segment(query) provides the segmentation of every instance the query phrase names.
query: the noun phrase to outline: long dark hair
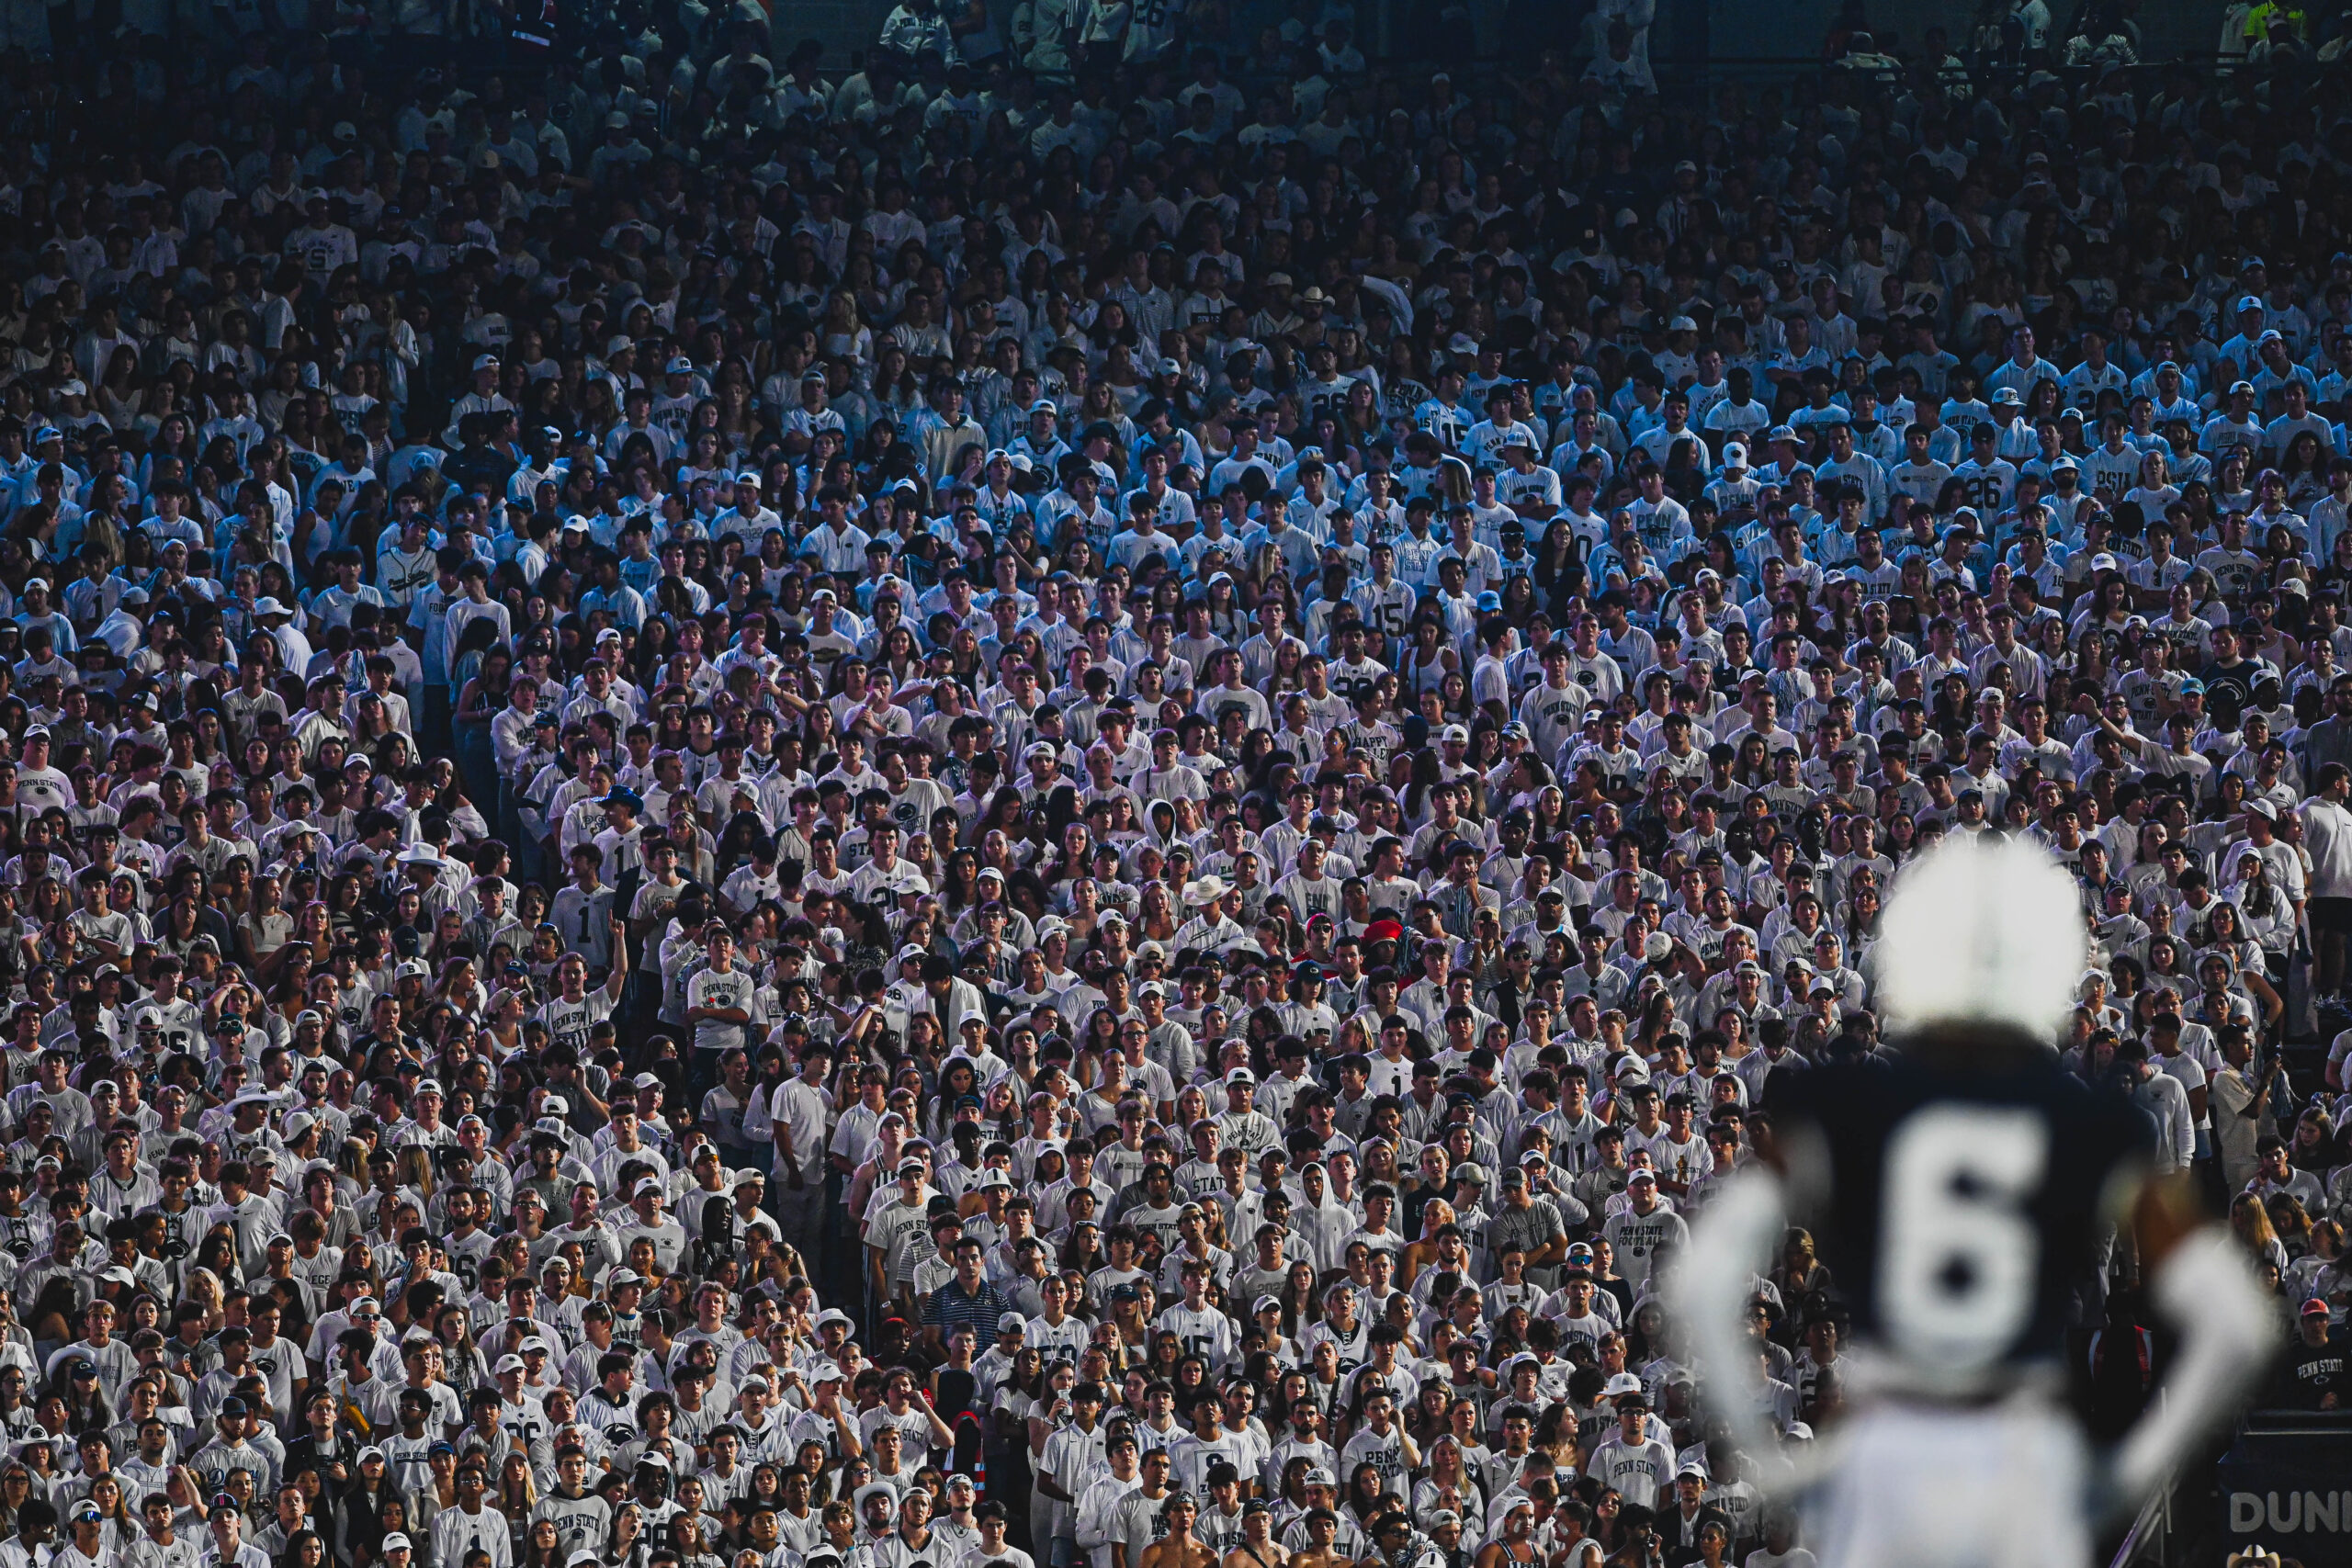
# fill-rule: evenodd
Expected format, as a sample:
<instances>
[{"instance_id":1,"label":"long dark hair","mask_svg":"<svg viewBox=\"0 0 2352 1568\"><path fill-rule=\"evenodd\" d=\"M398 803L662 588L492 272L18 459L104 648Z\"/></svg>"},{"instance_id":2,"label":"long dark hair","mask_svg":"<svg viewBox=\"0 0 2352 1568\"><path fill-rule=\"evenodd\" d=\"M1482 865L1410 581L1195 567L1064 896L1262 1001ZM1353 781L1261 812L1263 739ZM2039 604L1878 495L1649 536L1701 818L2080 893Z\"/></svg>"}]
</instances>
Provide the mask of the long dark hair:
<instances>
[{"instance_id":1,"label":"long dark hair","mask_svg":"<svg viewBox=\"0 0 2352 1568\"><path fill-rule=\"evenodd\" d=\"M413 1501L396 1482L388 1464L380 1491L372 1494L356 1478L339 1502L345 1513L346 1537L353 1549L364 1549L369 1557L380 1557L383 1539L390 1532L383 1513L395 1505L401 1509L399 1524L405 1534L414 1523Z\"/></svg>"}]
</instances>

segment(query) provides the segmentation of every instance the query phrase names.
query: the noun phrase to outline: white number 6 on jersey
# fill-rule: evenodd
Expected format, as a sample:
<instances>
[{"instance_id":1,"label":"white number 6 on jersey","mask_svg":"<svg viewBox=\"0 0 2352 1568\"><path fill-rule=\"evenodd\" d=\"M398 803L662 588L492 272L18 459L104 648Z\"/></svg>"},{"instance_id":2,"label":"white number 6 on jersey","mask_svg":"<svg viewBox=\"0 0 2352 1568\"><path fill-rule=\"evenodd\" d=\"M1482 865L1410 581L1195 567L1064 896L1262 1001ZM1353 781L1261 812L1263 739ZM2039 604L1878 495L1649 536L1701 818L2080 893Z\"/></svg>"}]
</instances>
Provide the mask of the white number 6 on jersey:
<instances>
[{"instance_id":1,"label":"white number 6 on jersey","mask_svg":"<svg viewBox=\"0 0 2352 1568\"><path fill-rule=\"evenodd\" d=\"M2039 1235L2020 1208L2045 1171L2048 1154L2047 1124L2030 1111L1943 1105L1923 1109L1899 1125L1887 1147L1878 1288L1880 1316L1892 1345L1918 1366L1965 1374L1992 1365L2010 1348L2031 1318L2039 1261Z\"/></svg>"}]
</instances>

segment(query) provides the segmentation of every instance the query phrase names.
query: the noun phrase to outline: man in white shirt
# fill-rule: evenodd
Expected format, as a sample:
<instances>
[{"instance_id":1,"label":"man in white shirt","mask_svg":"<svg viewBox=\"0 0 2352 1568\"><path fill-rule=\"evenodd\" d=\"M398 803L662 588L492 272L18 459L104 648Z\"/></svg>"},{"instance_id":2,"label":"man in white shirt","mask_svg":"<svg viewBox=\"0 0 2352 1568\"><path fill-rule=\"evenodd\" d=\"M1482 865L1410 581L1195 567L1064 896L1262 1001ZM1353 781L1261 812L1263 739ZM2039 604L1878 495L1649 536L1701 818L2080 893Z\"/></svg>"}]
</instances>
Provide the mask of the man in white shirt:
<instances>
[{"instance_id":1,"label":"man in white shirt","mask_svg":"<svg viewBox=\"0 0 2352 1568\"><path fill-rule=\"evenodd\" d=\"M484 1461L474 1458L460 1465L456 1478L457 1504L435 1514L430 1529L435 1562L463 1564L475 1551L488 1553L490 1568L511 1568L512 1557L509 1524L504 1515L487 1506L484 1496L488 1485Z\"/></svg>"},{"instance_id":2,"label":"man in white shirt","mask_svg":"<svg viewBox=\"0 0 2352 1568\"><path fill-rule=\"evenodd\" d=\"M2352 795L2352 770L2336 761L2322 765L2313 782L2314 794L2301 807L2304 850L2311 861L2307 909L2314 940L2313 988L2321 998L2340 995L2345 984L2347 937L2352 937L2352 811L2346 803Z\"/></svg>"},{"instance_id":3,"label":"man in white shirt","mask_svg":"<svg viewBox=\"0 0 2352 1568\"><path fill-rule=\"evenodd\" d=\"M2151 1059L2145 1042L2126 1040L2115 1052L2115 1065L2132 1099L2148 1115L2154 1125L2153 1156L2157 1172L2167 1174L2188 1170L2195 1154L2194 1121L2187 1089L2178 1078L2162 1070Z\"/></svg>"}]
</instances>

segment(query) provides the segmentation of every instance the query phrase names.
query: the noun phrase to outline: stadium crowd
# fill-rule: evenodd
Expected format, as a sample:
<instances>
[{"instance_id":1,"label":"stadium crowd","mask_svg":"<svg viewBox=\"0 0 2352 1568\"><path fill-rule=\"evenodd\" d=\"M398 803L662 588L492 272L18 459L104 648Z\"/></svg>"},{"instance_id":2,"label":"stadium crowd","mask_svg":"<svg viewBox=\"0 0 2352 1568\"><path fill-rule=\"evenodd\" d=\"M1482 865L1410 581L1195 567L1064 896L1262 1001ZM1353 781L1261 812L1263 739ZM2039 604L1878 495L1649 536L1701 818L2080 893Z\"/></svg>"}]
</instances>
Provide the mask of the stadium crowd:
<instances>
[{"instance_id":1,"label":"stadium crowd","mask_svg":"<svg viewBox=\"0 0 2352 1568\"><path fill-rule=\"evenodd\" d=\"M2279 1047L2342 1018L2352 923L2352 237L2334 40L2276 0L2230 12L2223 70L2148 66L2120 10L2061 28L2032 0L1966 40L1873 39L1849 12L1816 71L1661 97L1641 0L1464 77L1374 64L1348 0L1259 16L1216 0L906 0L848 72L756 3L9 6L0 99L0 975L8 1010L0 1179L1 1568L1556 1568L1811 1564L1775 1482L1846 1400L1841 1288L1800 1232L1754 1292L1754 1342L1782 1451L1740 1452L1704 1414L1655 1288L1693 1212L1769 1140L1774 1079L1871 1052L1877 913L1907 862L1952 835L2027 834L2074 871L2094 947L2064 1059L2148 1110L2159 1159L2223 1203L2301 1331L2280 1398L2335 1403L2347 1293L2344 1040L2290 1078ZM2085 1379L2144 1383L2128 1292L2086 1270Z\"/></svg>"}]
</instances>

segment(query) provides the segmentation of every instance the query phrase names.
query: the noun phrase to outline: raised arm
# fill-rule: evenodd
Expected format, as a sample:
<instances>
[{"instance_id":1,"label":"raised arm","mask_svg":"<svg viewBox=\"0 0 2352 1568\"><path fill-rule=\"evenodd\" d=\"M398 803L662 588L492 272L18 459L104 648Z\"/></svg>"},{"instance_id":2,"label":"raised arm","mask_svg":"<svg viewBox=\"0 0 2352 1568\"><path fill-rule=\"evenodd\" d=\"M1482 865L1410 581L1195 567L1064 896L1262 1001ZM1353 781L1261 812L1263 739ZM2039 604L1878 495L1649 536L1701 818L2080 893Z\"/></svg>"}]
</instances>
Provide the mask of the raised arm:
<instances>
[{"instance_id":1,"label":"raised arm","mask_svg":"<svg viewBox=\"0 0 2352 1568\"><path fill-rule=\"evenodd\" d=\"M610 998L616 1001L620 998L629 968L627 925L616 916L611 919L612 965L605 987Z\"/></svg>"}]
</instances>

